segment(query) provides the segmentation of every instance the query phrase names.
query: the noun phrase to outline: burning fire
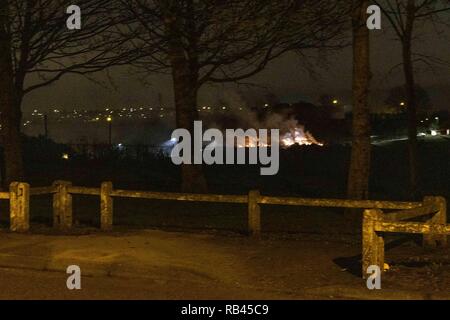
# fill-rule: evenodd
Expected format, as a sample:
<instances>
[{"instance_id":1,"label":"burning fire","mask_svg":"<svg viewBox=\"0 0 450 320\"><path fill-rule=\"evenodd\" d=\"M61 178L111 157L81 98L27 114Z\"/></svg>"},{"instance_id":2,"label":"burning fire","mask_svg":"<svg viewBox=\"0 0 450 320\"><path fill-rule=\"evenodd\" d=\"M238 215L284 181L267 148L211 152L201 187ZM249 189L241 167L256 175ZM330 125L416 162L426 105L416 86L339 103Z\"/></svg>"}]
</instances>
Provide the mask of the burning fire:
<instances>
[{"instance_id":1,"label":"burning fire","mask_svg":"<svg viewBox=\"0 0 450 320\"><path fill-rule=\"evenodd\" d=\"M296 144L301 145L314 145L323 146L323 143L318 142L314 137L309 131L305 131L303 127L296 127L298 128L291 129L291 131L285 134L281 137L281 145L285 147L289 147Z\"/></svg>"},{"instance_id":2,"label":"burning fire","mask_svg":"<svg viewBox=\"0 0 450 320\"><path fill-rule=\"evenodd\" d=\"M323 146L324 144L316 140L314 136L308 131L305 131L303 126L299 126L294 128L293 128L288 132L281 135L280 140L280 146L284 148L288 148L296 144L302 146L310 146L312 145ZM265 143L258 140L260 139L253 137L246 137L245 144L238 144L237 147L240 148L245 148L266 147L270 147L270 136L269 139L269 143Z\"/></svg>"}]
</instances>

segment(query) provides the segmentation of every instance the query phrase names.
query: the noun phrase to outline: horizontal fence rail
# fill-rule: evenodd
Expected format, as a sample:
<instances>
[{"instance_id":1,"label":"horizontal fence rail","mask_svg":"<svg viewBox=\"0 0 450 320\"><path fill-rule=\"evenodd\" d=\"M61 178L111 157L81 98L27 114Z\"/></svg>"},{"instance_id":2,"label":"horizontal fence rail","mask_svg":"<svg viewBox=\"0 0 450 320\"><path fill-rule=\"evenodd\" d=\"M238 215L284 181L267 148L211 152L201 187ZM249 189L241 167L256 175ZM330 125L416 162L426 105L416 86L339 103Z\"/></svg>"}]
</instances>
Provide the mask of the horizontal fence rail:
<instances>
[{"instance_id":1,"label":"horizontal fence rail","mask_svg":"<svg viewBox=\"0 0 450 320\"><path fill-rule=\"evenodd\" d=\"M313 199L293 197L283 197L261 196L258 201L259 204L284 205L319 207L331 207L348 208L371 209L409 209L419 207L423 204L420 202L403 202L385 201L363 200L328 199Z\"/></svg>"},{"instance_id":2,"label":"horizontal fence rail","mask_svg":"<svg viewBox=\"0 0 450 320\"><path fill-rule=\"evenodd\" d=\"M374 226L375 231L380 232L410 233L423 234L450 234L450 225L444 226L446 225L436 225L420 223L412 222L404 222L400 224L393 222L376 222Z\"/></svg>"},{"instance_id":3,"label":"horizontal fence rail","mask_svg":"<svg viewBox=\"0 0 450 320\"><path fill-rule=\"evenodd\" d=\"M30 188L30 195L34 196L37 195L46 195L55 193L58 191L52 186L48 187L36 187Z\"/></svg>"},{"instance_id":4,"label":"horizontal fence rail","mask_svg":"<svg viewBox=\"0 0 450 320\"><path fill-rule=\"evenodd\" d=\"M101 196L100 195L101 193L101 189L99 188L92 188L73 186L69 186L68 188L68 192L72 194L85 195Z\"/></svg>"},{"instance_id":5,"label":"horizontal fence rail","mask_svg":"<svg viewBox=\"0 0 450 320\"><path fill-rule=\"evenodd\" d=\"M246 195L192 194L114 189L112 182L103 182L100 188L73 186L69 181L55 181L50 187L30 187L28 183L14 182L10 185L10 192L0 192L0 199L10 199L10 229L14 232L27 232L29 228L29 208L30 196L47 195L53 195L53 227L62 230L67 230L71 228L73 223L72 204L72 195L100 196L100 229L106 231L113 230L113 198L131 198L161 200L226 203L247 204L248 233L255 237L259 237L261 233L261 205L277 205L348 208L364 209L362 228L362 271L365 278L368 266L377 265L382 270L384 266L384 233L408 233L423 234L423 242L425 246L447 246L447 237L450 233L450 225L447 225L447 211L445 198L439 197L425 197L423 202L410 202L362 200L328 199L315 199L295 197L279 197L262 195L256 190L252 190ZM426 222L406 221L416 218L427 218ZM381 210L398 210L386 213Z\"/></svg>"},{"instance_id":6,"label":"horizontal fence rail","mask_svg":"<svg viewBox=\"0 0 450 320\"><path fill-rule=\"evenodd\" d=\"M8 192L0 192L0 199L5 200L10 198L10 193Z\"/></svg>"},{"instance_id":7,"label":"horizontal fence rail","mask_svg":"<svg viewBox=\"0 0 450 320\"><path fill-rule=\"evenodd\" d=\"M112 191L110 195L113 197L138 198L147 199L166 200L183 201L206 202L234 203L248 203L248 197L241 195L228 195L206 194L198 194L176 193L153 192L139 191L135 191L123 190L117 189Z\"/></svg>"}]
</instances>

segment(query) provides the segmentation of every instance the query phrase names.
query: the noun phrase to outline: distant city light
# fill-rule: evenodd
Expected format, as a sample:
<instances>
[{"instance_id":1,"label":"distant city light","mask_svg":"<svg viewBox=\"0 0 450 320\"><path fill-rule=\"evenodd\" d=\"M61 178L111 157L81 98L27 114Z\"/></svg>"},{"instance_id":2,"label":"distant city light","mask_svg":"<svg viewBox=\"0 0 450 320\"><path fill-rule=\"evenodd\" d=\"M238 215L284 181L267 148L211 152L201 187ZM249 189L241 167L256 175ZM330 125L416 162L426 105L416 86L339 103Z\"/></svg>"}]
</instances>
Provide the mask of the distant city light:
<instances>
[{"instance_id":1,"label":"distant city light","mask_svg":"<svg viewBox=\"0 0 450 320\"><path fill-rule=\"evenodd\" d=\"M112 117L110 116L109 116L105 119L109 122L113 121L112 120Z\"/></svg>"},{"instance_id":2,"label":"distant city light","mask_svg":"<svg viewBox=\"0 0 450 320\"><path fill-rule=\"evenodd\" d=\"M336 99L332 101L334 103L332 104L336 104L335 105L339 103L340 102Z\"/></svg>"},{"instance_id":3,"label":"distant city light","mask_svg":"<svg viewBox=\"0 0 450 320\"><path fill-rule=\"evenodd\" d=\"M63 153L62 158L62 159L67 160L69 159L69 157L68 153Z\"/></svg>"},{"instance_id":4,"label":"distant city light","mask_svg":"<svg viewBox=\"0 0 450 320\"><path fill-rule=\"evenodd\" d=\"M404 102L400 102L400 106L405 106L407 104Z\"/></svg>"}]
</instances>

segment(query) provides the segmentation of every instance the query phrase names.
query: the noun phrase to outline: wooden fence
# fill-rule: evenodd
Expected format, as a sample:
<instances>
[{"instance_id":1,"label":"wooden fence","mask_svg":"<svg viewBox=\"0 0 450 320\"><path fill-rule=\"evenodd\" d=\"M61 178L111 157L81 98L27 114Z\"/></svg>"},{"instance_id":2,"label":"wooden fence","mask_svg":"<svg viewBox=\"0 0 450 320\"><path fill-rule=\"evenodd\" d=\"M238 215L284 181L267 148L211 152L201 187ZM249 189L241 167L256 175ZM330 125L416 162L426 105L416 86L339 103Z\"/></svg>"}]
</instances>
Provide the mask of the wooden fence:
<instances>
[{"instance_id":1,"label":"wooden fence","mask_svg":"<svg viewBox=\"0 0 450 320\"><path fill-rule=\"evenodd\" d=\"M423 245L429 247L446 247L450 233L450 225L447 225L447 211L445 198L441 197L425 197L421 206L385 214L380 208L376 209L369 209L365 210L363 215L362 238L362 269L363 275L366 275L367 268L372 265L379 266L383 271L384 263L384 235L387 233L402 233L423 234ZM426 218L426 222L417 222L409 221L418 218Z\"/></svg>"},{"instance_id":2,"label":"wooden fence","mask_svg":"<svg viewBox=\"0 0 450 320\"><path fill-rule=\"evenodd\" d=\"M284 205L318 207L334 207L364 209L363 219L362 264L364 276L369 265L377 265L382 269L384 265L384 234L389 232L404 233L419 233L424 235L424 245L433 246L447 246L447 236L450 232L450 225L447 225L446 206L445 198L439 197L425 197L423 202L411 202L333 199L313 199L294 197L277 197L261 195L258 190L252 190L246 195L195 194L139 191L114 189L111 182L103 182L100 188L92 188L73 186L71 182L65 181L55 181L51 187L30 188L29 184L21 182L11 183L9 192L0 192L0 199L10 199L10 229L14 232L27 232L29 228L29 208L30 196L43 195L49 194L53 195L53 226L61 230L67 230L71 228L73 219L72 208L72 195L91 195L100 197L100 229L109 232L113 227L113 201L114 197L199 202L232 203L248 204L248 232L251 236L259 237L261 233L261 205ZM429 215L427 222L418 222L404 221ZM399 210L384 214L382 210Z\"/></svg>"}]
</instances>

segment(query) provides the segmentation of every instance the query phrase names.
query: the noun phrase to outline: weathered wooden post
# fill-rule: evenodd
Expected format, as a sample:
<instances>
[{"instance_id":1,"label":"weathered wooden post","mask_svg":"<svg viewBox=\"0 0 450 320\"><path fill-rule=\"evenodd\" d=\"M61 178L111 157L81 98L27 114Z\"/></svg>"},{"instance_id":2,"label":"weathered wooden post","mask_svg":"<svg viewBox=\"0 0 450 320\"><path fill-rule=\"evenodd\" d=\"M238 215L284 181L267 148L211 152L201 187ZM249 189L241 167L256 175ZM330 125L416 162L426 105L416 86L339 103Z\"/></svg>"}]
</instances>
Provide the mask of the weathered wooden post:
<instances>
[{"instance_id":1,"label":"weathered wooden post","mask_svg":"<svg viewBox=\"0 0 450 320\"><path fill-rule=\"evenodd\" d=\"M446 199L442 197L425 197L423 201L424 205L434 204L438 209L437 213L432 216L426 223L431 225L432 227L441 225L445 226L447 223L447 216ZM431 234L423 234L423 247L434 248L439 246L442 247L446 247L448 242L447 235L443 234L429 233Z\"/></svg>"},{"instance_id":2,"label":"weathered wooden post","mask_svg":"<svg viewBox=\"0 0 450 320\"><path fill-rule=\"evenodd\" d=\"M30 188L29 184L20 182L12 182L10 185L10 230L13 232L27 232L29 229L29 210Z\"/></svg>"},{"instance_id":3,"label":"weathered wooden post","mask_svg":"<svg viewBox=\"0 0 450 320\"><path fill-rule=\"evenodd\" d=\"M259 237L261 233L261 214L260 207L258 203L259 198L260 196L260 192L256 190L253 190L249 192L248 197L248 224L249 234L254 237Z\"/></svg>"},{"instance_id":4,"label":"weathered wooden post","mask_svg":"<svg viewBox=\"0 0 450 320\"><path fill-rule=\"evenodd\" d=\"M100 204L101 208L101 215L100 219L101 223L101 230L107 231L112 230L113 222L113 199L111 195L113 187L112 182L103 182L101 185Z\"/></svg>"},{"instance_id":5,"label":"weathered wooden post","mask_svg":"<svg viewBox=\"0 0 450 320\"><path fill-rule=\"evenodd\" d=\"M62 230L67 230L72 228L73 221L72 202L72 196L67 189L73 184L71 182L65 181L55 181L52 185L56 188L56 192L53 196L53 227Z\"/></svg>"},{"instance_id":6,"label":"weathered wooden post","mask_svg":"<svg viewBox=\"0 0 450 320\"><path fill-rule=\"evenodd\" d=\"M375 226L376 222L383 220L383 212L378 209L369 209L364 211L363 217L362 234L362 275L364 279L368 276L367 271L368 267L372 265L378 266L382 272L384 268L384 240L382 235L378 234L375 230Z\"/></svg>"}]
</instances>

